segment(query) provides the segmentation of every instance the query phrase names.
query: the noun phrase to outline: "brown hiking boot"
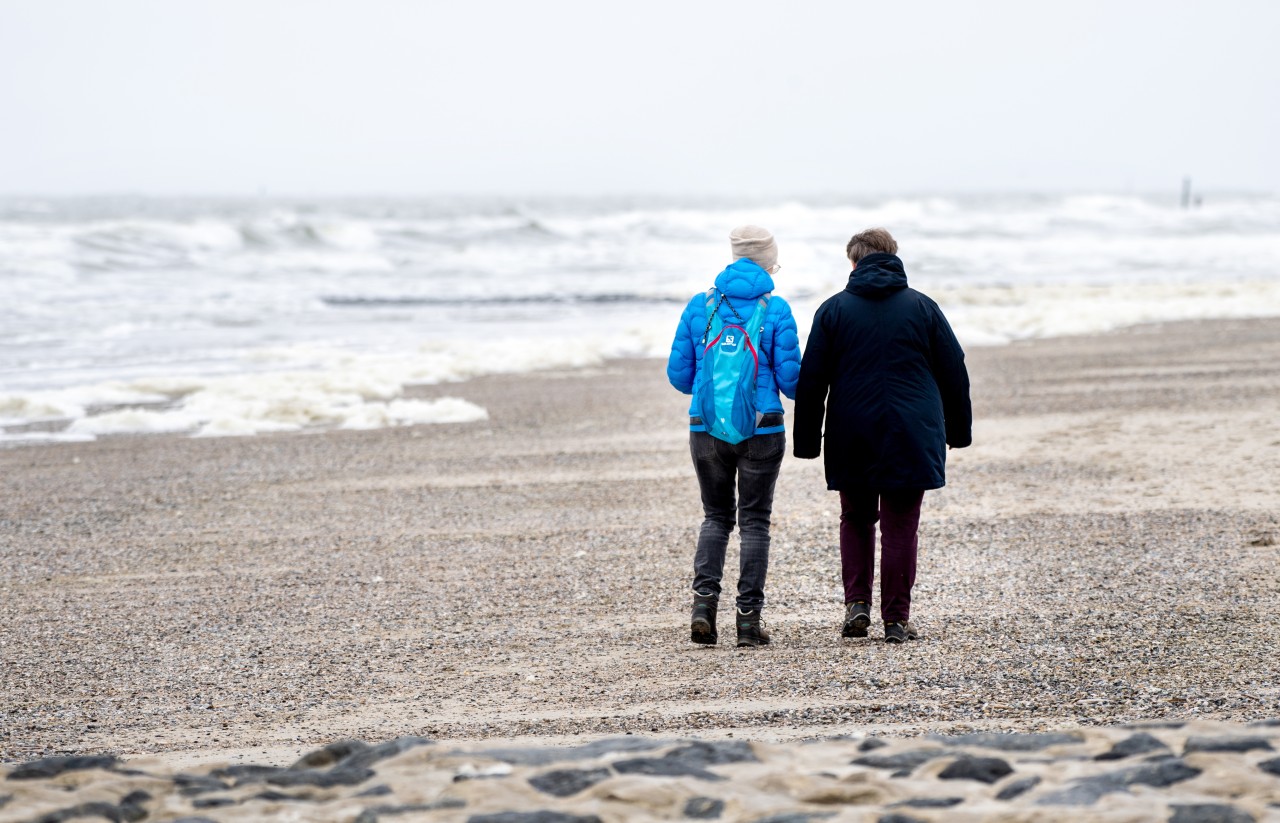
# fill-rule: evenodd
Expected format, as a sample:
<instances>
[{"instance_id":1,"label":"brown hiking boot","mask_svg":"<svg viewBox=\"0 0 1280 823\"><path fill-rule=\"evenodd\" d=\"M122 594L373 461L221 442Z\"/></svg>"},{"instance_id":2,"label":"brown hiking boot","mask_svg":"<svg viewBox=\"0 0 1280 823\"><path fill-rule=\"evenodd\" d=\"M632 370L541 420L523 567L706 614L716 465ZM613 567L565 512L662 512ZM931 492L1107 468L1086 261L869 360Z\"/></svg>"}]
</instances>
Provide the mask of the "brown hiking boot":
<instances>
[{"instance_id":1,"label":"brown hiking boot","mask_svg":"<svg viewBox=\"0 0 1280 823\"><path fill-rule=\"evenodd\" d=\"M868 602L856 601L846 605L845 617L841 632L843 638L859 638L868 636L868 629L871 621Z\"/></svg>"},{"instance_id":2,"label":"brown hiking boot","mask_svg":"<svg viewBox=\"0 0 1280 823\"><path fill-rule=\"evenodd\" d=\"M884 627L885 631L885 643L899 644L909 640L914 640L918 638L918 633L913 623L909 621L904 621L900 622L886 622Z\"/></svg>"}]
</instances>

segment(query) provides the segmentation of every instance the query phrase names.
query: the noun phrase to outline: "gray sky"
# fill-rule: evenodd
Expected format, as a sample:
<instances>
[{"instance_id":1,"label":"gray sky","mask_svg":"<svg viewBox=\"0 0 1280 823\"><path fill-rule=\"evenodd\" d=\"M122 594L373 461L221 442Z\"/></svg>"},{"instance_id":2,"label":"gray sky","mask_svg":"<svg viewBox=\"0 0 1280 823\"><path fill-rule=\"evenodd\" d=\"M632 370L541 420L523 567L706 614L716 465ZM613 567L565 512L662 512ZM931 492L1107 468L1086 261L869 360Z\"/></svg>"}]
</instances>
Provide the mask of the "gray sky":
<instances>
[{"instance_id":1,"label":"gray sky","mask_svg":"<svg viewBox=\"0 0 1280 823\"><path fill-rule=\"evenodd\" d=\"M1116 191L1171 189L1188 173L1202 189L1280 190L1280 4L1271 0L1006 2L763 2L547 0L536 2L341 0L0 0L0 193L294 194L637 193L695 194L1080 189Z\"/></svg>"}]
</instances>

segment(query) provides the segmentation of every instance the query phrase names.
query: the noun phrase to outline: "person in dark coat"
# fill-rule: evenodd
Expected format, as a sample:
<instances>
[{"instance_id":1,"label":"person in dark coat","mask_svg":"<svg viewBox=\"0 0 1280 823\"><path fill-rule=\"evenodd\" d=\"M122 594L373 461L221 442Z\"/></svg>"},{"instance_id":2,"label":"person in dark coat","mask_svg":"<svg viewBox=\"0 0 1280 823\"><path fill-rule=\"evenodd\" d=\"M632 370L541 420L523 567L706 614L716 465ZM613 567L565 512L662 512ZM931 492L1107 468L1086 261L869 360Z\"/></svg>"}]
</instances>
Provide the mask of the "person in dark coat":
<instances>
[{"instance_id":1,"label":"person in dark coat","mask_svg":"<svg viewBox=\"0 0 1280 823\"><path fill-rule=\"evenodd\" d=\"M963 351L937 303L909 286L902 261L896 255L898 245L887 230L875 227L851 238L846 251L854 267L845 290L826 300L816 312L802 362L795 402L794 456L812 460L822 452L825 416L825 471L828 488L841 493L840 547L845 609L843 637L867 637L874 572L875 523L881 523L881 612L887 642L901 642L918 636L910 617L911 593L915 581L919 518L924 491L945 486L946 450L971 445L972 413Z\"/></svg>"}]
</instances>

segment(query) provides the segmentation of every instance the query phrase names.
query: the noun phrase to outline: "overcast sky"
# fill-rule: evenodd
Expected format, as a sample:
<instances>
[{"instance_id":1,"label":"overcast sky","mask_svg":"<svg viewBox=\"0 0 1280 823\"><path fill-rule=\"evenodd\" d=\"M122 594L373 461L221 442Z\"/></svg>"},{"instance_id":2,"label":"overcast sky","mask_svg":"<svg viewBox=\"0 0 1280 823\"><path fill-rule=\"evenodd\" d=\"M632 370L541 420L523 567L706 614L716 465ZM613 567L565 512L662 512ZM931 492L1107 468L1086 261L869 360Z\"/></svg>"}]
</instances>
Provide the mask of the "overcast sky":
<instances>
[{"instance_id":1,"label":"overcast sky","mask_svg":"<svg viewBox=\"0 0 1280 823\"><path fill-rule=\"evenodd\" d=\"M549 0L534 2L339 0L0 0L0 193L292 194L625 193L697 194L1002 190L1168 190L1188 173L1202 189L1280 190L1280 3L1269 0L858 2L851 0L764 2Z\"/></svg>"}]
</instances>

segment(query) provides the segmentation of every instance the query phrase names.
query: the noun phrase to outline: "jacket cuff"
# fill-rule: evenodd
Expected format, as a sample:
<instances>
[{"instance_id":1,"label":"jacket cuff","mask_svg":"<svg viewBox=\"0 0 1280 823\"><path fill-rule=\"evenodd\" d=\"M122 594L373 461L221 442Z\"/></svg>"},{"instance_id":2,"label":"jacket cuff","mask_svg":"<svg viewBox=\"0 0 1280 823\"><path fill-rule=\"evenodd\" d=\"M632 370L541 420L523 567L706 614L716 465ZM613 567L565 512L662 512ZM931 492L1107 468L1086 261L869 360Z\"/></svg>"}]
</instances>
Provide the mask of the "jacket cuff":
<instances>
[{"instance_id":1,"label":"jacket cuff","mask_svg":"<svg viewBox=\"0 0 1280 823\"><path fill-rule=\"evenodd\" d=\"M820 454L820 444L803 444L797 441L794 445L793 450L793 455L799 459L816 459Z\"/></svg>"}]
</instances>

